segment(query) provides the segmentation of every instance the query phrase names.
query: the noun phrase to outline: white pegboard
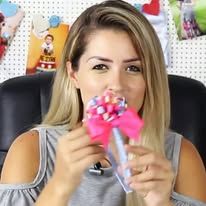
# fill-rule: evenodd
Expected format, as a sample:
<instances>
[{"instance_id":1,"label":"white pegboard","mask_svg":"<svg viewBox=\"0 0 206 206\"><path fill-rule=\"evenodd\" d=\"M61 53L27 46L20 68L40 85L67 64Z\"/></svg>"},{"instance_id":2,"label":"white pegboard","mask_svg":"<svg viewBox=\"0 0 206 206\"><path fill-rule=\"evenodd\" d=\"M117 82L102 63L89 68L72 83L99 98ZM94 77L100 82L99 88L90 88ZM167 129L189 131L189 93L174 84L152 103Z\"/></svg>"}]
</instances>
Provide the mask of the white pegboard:
<instances>
[{"instance_id":1,"label":"white pegboard","mask_svg":"<svg viewBox=\"0 0 206 206\"><path fill-rule=\"evenodd\" d=\"M57 15L62 17L64 23L71 24L83 10L91 5L102 1L100 0L46 0L42 1L32 0L11 0L12 3L18 3L25 12L25 16L20 25L14 38L3 59L0 64L0 82L13 77L17 76L24 75L26 71L27 56L28 50L28 45L30 36L31 26L31 22L34 14L42 14L45 18L49 18L52 15ZM180 75L189 77L197 79L201 81L206 85L206 36L199 37L195 39L179 41L176 32L175 26L173 21L171 12L168 0L162 0L163 6L167 12L168 18L168 26L170 45L170 65L167 69L168 73ZM139 2L149 2L149 0L129 0L127 1L133 4Z\"/></svg>"}]
</instances>

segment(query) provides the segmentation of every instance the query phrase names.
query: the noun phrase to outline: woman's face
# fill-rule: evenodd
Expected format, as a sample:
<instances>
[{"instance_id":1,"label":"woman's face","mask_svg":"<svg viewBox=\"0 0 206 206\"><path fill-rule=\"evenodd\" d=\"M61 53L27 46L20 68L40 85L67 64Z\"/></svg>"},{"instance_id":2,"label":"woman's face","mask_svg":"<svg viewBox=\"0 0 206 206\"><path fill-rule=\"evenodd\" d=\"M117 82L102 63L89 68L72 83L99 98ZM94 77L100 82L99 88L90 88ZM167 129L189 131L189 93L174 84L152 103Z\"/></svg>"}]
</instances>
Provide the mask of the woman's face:
<instances>
[{"instance_id":1,"label":"woman's face","mask_svg":"<svg viewBox=\"0 0 206 206\"><path fill-rule=\"evenodd\" d=\"M110 90L119 96L123 96L127 99L128 106L134 108L139 111L143 103L145 91L145 82L143 78L140 58L137 52L136 52L128 35L126 32L122 32L110 30L99 30L90 36L88 45L84 54L80 58L78 71L74 72L70 67L69 72L75 83L76 87L80 89L84 106L85 107L88 101L95 96L103 95L106 90Z\"/></svg>"}]
</instances>

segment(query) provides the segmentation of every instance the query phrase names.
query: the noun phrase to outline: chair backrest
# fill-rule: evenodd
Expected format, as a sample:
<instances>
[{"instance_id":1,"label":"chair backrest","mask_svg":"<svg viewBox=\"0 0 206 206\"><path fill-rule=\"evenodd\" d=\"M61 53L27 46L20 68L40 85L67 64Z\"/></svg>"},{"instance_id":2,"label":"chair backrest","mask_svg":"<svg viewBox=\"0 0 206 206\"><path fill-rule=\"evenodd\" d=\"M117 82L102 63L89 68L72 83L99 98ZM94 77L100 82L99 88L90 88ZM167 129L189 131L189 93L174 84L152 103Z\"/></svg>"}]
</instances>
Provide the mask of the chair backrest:
<instances>
[{"instance_id":1,"label":"chair backrest","mask_svg":"<svg viewBox=\"0 0 206 206\"><path fill-rule=\"evenodd\" d=\"M12 78L0 84L0 171L3 164L5 157L10 146L13 141L17 136L41 122L43 116L47 112L50 100L51 86L53 81L54 73L41 72L37 74ZM171 129L180 133L192 141L200 153L206 167L206 91L206 87L200 82L193 79L172 75L168 75L171 97Z\"/></svg>"},{"instance_id":2,"label":"chair backrest","mask_svg":"<svg viewBox=\"0 0 206 206\"><path fill-rule=\"evenodd\" d=\"M177 132L181 134L188 139L195 145L201 156L203 161L206 168L206 134L206 88L204 84L199 81L192 79L184 77L173 75L169 75L169 82L171 102L171 119L170 128Z\"/></svg>"}]
</instances>

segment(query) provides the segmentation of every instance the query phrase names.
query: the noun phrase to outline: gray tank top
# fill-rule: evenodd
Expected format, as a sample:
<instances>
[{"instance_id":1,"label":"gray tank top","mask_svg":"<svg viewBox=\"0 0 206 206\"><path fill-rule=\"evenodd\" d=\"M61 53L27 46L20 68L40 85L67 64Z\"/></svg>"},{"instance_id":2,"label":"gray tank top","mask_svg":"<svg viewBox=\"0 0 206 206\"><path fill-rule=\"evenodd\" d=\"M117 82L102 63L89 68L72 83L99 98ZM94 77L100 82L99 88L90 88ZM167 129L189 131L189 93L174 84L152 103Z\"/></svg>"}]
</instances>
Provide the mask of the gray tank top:
<instances>
[{"instance_id":1,"label":"gray tank top","mask_svg":"<svg viewBox=\"0 0 206 206\"><path fill-rule=\"evenodd\" d=\"M65 128L61 126L62 127L53 127L47 128L43 127L35 128L39 132L40 162L38 173L36 177L33 182L25 184L17 184L13 185L9 184L0 184L0 206L10 205L15 206L27 206L34 205L35 201L53 173L54 168L55 154L57 142L58 138L67 132ZM80 185L76 191L73 195L68 205L75 206L95 205L96 206L125 206L125 193L113 172L112 168L104 168L104 176L95 176L90 174L87 170L84 174ZM176 133L169 132L166 138L165 144L166 156L172 163L175 172L177 173L180 149L182 136ZM176 206L206 206L206 204L188 197L184 196L173 191L171 197L171 199Z\"/></svg>"}]
</instances>

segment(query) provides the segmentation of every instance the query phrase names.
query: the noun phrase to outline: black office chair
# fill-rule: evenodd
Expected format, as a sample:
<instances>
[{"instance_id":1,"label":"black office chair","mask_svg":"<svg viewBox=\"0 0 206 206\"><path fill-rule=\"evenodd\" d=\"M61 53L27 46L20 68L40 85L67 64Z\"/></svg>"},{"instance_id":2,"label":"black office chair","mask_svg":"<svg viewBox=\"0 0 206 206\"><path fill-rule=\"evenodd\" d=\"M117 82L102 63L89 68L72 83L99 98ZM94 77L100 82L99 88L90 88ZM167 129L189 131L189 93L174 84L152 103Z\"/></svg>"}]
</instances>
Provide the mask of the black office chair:
<instances>
[{"instance_id":1,"label":"black office chair","mask_svg":"<svg viewBox=\"0 0 206 206\"><path fill-rule=\"evenodd\" d=\"M45 72L37 74L18 77L8 80L0 84L0 170L2 166L8 150L11 144L16 137L27 130L33 127L33 125L41 122L42 118L47 111L50 100L50 91L54 75L54 73L48 73ZM171 129L180 133L193 142L199 152L206 167L206 87L199 81L192 79L173 75L169 75L169 82L171 97Z\"/></svg>"}]
</instances>

